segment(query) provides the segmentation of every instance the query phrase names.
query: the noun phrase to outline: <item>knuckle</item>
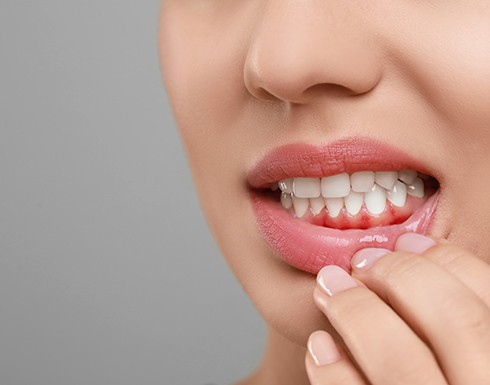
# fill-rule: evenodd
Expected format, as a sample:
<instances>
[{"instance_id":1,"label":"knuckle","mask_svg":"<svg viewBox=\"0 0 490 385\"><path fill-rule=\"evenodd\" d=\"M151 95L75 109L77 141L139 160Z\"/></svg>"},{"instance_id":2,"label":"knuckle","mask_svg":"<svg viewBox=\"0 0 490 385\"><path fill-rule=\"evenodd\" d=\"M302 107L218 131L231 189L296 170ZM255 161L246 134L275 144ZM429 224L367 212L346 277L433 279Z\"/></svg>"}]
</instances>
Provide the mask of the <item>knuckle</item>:
<instances>
[{"instance_id":1,"label":"knuckle","mask_svg":"<svg viewBox=\"0 0 490 385\"><path fill-rule=\"evenodd\" d=\"M400 365L394 369L394 371L391 375L391 379L396 378L398 384L432 384L433 378L432 372L425 367L426 365L421 364L418 362L412 364Z\"/></svg>"},{"instance_id":2,"label":"knuckle","mask_svg":"<svg viewBox=\"0 0 490 385\"><path fill-rule=\"evenodd\" d=\"M427 263L421 256L409 253L401 252L396 252L382 259L379 263L374 266L373 275L377 280L391 287L396 288L399 282L407 280L411 281L419 277L419 273L424 264Z\"/></svg>"},{"instance_id":3,"label":"knuckle","mask_svg":"<svg viewBox=\"0 0 490 385\"><path fill-rule=\"evenodd\" d=\"M464 330L466 335L471 335L475 338L481 338L484 336L488 337L490 333L490 312L488 308L478 301L469 301L466 296L459 295L449 296L445 304L445 310L450 311L453 315L450 319L453 328L459 330Z\"/></svg>"},{"instance_id":4,"label":"knuckle","mask_svg":"<svg viewBox=\"0 0 490 385\"><path fill-rule=\"evenodd\" d=\"M428 250L426 254L427 258L437 264L443 267L450 267L450 270L457 270L464 269L468 262L468 257L472 256L470 252L462 248L452 245L439 245Z\"/></svg>"},{"instance_id":5,"label":"knuckle","mask_svg":"<svg viewBox=\"0 0 490 385\"><path fill-rule=\"evenodd\" d=\"M437 380L438 376L437 364L433 354L428 348L418 352L418 356L414 356L409 360L406 359L406 351L404 347L400 346L396 347L393 347L387 360L386 365L392 369L384 373L386 377L382 378L382 383L410 384L429 384L433 385L441 383Z\"/></svg>"},{"instance_id":6,"label":"knuckle","mask_svg":"<svg viewBox=\"0 0 490 385\"><path fill-rule=\"evenodd\" d=\"M379 300L374 294L363 287L357 287L333 297L332 298L329 313L329 320L338 320L343 325L341 326L345 333L350 334L357 334L356 332L359 328L359 324L358 319L367 319L372 316L375 305L375 301Z\"/></svg>"}]
</instances>

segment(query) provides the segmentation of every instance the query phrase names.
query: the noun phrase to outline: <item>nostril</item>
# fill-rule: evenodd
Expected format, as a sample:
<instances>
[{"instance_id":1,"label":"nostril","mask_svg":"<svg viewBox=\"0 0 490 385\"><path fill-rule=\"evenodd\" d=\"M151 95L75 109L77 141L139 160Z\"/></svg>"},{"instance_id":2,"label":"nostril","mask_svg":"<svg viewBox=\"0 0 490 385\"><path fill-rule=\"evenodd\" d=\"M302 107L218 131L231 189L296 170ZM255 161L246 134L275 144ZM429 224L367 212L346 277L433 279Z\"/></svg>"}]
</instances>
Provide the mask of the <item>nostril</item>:
<instances>
[{"instance_id":1,"label":"nostril","mask_svg":"<svg viewBox=\"0 0 490 385\"><path fill-rule=\"evenodd\" d=\"M296 68L298 64L290 64L286 62L277 62L277 58L262 59L260 60L254 57L255 53L251 53L247 58L244 71L244 84L249 93L255 98L259 100L268 101L285 102L293 104L302 104L305 100L305 91L316 83L311 83L309 77L307 65Z\"/></svg>"},{"instance_id":2,"label":"nostril","mask_svg":"<svg viewBox=\"0 0 490 385\"><path fill-rule=\"evenodd\" d=\"M252 96L253 96L257 99L267 101L280 101L281 99L277 97L268 91L264 88L260 87L258 87L251 92Z\"/></svg>"}]
</instances>

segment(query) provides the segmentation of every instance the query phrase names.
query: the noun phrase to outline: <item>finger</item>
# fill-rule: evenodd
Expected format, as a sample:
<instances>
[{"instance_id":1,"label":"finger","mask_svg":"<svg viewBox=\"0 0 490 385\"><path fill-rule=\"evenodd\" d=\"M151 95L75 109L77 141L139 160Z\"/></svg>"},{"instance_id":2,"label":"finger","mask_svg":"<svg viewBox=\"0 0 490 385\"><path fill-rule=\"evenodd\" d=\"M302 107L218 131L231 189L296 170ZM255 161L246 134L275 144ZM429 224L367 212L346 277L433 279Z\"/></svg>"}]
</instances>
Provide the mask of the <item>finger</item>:
<instances>
[{"instance_id":1,"label":"finger","mask_svg":"<svg viewBox=\"0 0 490 385\"><path fill-rule=\"evenodd\" d=\"M352 261L354 276L365 284L396 311L421 338L431 346L448 381L452 384L478 384L488 380L490 373L490 308L464 284L449 272L427 258L417 254L402 252L391 253L380 257L376 249L364 249L355 254Z\"/></svg>"},{"instance_id":2,"label":"finger","mask_svg":"<svg viewBox=\"0 0 490 385\"><path fill-rule=\"evenodd\" d=\"M315 303L326 316L342 338L349 351L362 371L370 382L377 385L407 384L412 385L437 385L446 383L432 352L426 345L402 319L384 302L374 293L366 287L357 284L355 280L342 269L336 266L327 266L322 269L317 278L318 285L315 289L314 294Z\"/></svg>"},{"instance_id":3,"label":"finger","mask_svg":"<svg viewBox=\"0 0 490 385\"><path fill-rule=\"evenodd\" d=\"M323 331L315 331L310 337L308 341L308 352L306 356L305 363L308 377L312 385L368 385L347 355L335 343L331 336L327 333Z\"/></svg>"},{"instance_id":4,"label":"finger","mask_svg":"<svg viewBox=\"0 0 490 385\"><path fill-rule=\"evenodd\" d=\"M489 308L490 306L490 265L467 250L449 243L440 244L440 242L415 233L408 233L400 236L395 245L395 251L404 251L420 253L424 253L425 257L448 271L467 286L467 287L482 299Z\"/></svg>"}]
</instances>

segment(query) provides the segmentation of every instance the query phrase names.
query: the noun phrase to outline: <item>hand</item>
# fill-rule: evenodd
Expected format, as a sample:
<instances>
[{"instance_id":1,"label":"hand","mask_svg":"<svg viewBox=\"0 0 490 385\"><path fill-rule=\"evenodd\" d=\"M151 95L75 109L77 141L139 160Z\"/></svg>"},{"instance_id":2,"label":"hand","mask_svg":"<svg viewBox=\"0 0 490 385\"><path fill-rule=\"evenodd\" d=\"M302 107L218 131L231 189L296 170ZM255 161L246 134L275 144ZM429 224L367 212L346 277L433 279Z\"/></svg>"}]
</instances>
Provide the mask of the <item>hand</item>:
<instances>
[{"instance_id":1,"label":"hand","mask_svg":"<svg viewBox=\"0 0 490 385\"><path fill-rule=\"evenodd\" d=\"M352 277L338 266L327 266L319 273L314 294L315 303L325 315L343 340L345 348L335 343L329 333L318 331L309 336L306 368L312 385L364 384L381 385L409 384L414 385L477 385L490 384L490 265L463 249L442 241L438 242L418 234L409 233L398 237L394 252L383 249L365 249L356 253L352 261Z\"/></svg>"}]
</instances>

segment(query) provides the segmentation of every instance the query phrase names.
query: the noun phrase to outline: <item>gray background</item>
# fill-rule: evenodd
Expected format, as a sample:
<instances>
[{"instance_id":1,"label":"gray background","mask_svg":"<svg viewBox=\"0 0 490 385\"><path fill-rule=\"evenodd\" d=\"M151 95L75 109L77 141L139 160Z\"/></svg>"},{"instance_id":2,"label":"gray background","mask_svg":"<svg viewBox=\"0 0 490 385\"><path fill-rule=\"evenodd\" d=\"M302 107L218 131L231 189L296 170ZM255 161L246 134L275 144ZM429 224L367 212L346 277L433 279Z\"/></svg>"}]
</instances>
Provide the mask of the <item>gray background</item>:
<instances>
[{"instance_id":1,"label":"gray background","mask_svg":"<svg viewBox=\"0 0 490 385\"><path fill-rule=\"evenodd\" d=\"M264 330L260 319L227 268L209 234L196 199L180 142L167 106L159 72L156 48L158 0L0 0L0 385L140 384L201 385L208 383L225 384L249 372L260 360Z\"/></svg>"}]
</instances>

